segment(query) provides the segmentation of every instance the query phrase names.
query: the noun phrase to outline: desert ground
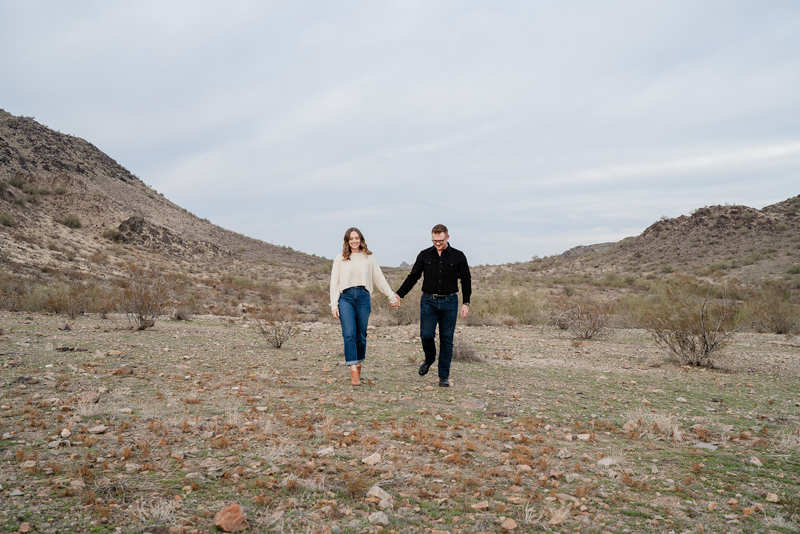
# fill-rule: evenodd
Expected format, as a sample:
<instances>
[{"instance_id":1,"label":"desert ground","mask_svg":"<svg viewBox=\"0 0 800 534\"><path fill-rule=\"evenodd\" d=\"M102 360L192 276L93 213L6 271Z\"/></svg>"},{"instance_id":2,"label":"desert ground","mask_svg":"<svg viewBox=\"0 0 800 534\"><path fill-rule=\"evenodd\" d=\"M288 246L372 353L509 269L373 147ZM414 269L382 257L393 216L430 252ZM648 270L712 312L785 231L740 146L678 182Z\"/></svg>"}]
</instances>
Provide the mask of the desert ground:
<instances>
[{"instance_id":1,"label":"desert ground","mask_svg":"<svg viewBox=\"0 0 800 534\"><path fill-rule=\"evenodd\" d=\"M248 319L201 315L185 322L160 319L153 329L134 333L123 317L80 316L73 320L53 314L0 312L0 528L10 532L219 532L214 515L229 505L238 504L250 532L417 532L422 533L533 532L796 532L800 519L800 385L797 338L768 334L740 333L726 351L727 363L721 371L683 367L673 361L642 331L616 329L602 339L578 342L554 327L458 326L459 360L452 363L451 388L438 388L435 370L423 378L416 373L421 357L417 325L371 327L362 387L351 387L343 361L341 335L336 324L307 323L280 349L272 348Z\"/></svg>"}]
</instances>

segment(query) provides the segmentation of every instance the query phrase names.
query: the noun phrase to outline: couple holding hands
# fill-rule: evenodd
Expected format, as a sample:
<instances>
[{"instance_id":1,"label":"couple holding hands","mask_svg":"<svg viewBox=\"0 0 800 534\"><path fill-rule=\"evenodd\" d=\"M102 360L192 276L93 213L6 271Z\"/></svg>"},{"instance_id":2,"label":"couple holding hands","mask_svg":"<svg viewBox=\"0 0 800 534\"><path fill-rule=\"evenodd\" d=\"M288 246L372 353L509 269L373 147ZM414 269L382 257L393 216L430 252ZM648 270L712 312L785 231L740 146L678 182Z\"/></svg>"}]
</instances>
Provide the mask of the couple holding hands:
<instances>
[{"instance_id":1,"label":"couple holding hands","mask_svg":"<svg viewBox=\"0 0 800 534\"><path fill-rule=\"evenodd\" d=\"M393 308L399 308L402 300L422 276L423 280L420 307L420 336L425 358L419 369L419 376L425 376L436 359L435 331L438 325L440 350L438 367L439 387L449 387L450 364L452 359L454 332L459 311L458 294L458 282L460 278L463 297L460 313L463 319L468 316L471 291L471 276L465 255L448 244L449 236L447 228L440 224L432 228L432 246L419 253L410 273L395 294L389 285L372 253L368 248L361 231L356 228L349 228L344 235L343 251L336 256L332 268L330 290L332 315L340 320L342 331L346 364L350 367L352 385L360 385L361 366L365 359L368 321L371 308L370 295L375 287L387 296Z\"/></svg>"}]
</instances>

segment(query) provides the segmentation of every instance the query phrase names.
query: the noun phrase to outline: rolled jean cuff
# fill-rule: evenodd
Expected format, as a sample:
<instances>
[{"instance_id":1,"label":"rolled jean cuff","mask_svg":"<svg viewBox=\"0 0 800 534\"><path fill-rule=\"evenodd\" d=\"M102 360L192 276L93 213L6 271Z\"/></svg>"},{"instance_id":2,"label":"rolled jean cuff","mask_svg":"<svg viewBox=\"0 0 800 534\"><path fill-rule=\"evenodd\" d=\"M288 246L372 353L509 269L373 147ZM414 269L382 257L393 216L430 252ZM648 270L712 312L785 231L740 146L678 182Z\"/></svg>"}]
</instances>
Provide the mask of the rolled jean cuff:
<instances>
[{"instance_id":1,"label":"rolled jean cuff","mask_svg":"<svg viewBox=\"0 0 800 534\"><path fill-rule=\"evenodd\" d=\"M347 361L346 360L345 365L349 366L354 365L358 365L365 361L365 358L363 359L352 362L353 361Z\"/></svg>"}]
</instances>

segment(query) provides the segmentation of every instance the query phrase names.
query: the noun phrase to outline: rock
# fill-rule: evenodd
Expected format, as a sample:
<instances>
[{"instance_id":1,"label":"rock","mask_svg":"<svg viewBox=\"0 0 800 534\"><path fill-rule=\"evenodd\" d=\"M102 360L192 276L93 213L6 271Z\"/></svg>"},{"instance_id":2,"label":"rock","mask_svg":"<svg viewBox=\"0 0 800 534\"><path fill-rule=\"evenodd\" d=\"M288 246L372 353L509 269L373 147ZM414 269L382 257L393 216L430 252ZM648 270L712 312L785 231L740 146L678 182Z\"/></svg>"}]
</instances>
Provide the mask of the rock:
<instances>
[{"instance_id":1,"label":"rock","mask_svg":"<svg viewBox=\"0 0 800 534\"><path fill-rule=\"evenodd\" d=\"M757 457L753 456L748 460L750 464L755 466L757 467L761 467L764 465L763 464Z\"/></svg>"},{"instance_id":2,"label":"rock","mask_svg":"<svg viewBox=\"0 0 800 534\"><path fill-rule=\"evenodd\" d=\"M369 515L368 519L371 524L381 526L387 526L389 523L389 519L385 512L381 511Z\"/></svg>"},{"instance_id":3,"label":"rock","mask_svg":"<svg viewBox=\"0 0 800 534\"><path fill-rule=\"evenodd\" d=\"M239 505L237 504L233 504L224 508L217 512L214 518L214 525L226 532L233 532L246 529L250 526L243 514Z\"/></svg>"},{"instance_id":4,"label":"rock","mask_svg":"<svg viewBox=\"0 0 800 534\"><path fill-rule=\"evenodd\" d=\"M100 394L96 392L82 392L77 397L79 402L88 404L91 403L97 403L100 398Z\"/></svg>"},{"instance_id":5,"label":"rock","mask_svg":"<svg viewBox=\"0 0 800 534\"><path fill-rule=\"evenodd\" d=\"M35 460L28 460L26 461L21 463L20 466L23 469L33 469L37 467L37 461Z\"/></svg>"},{"instance_id":6,"label":"rock","mask_svg":"<svg viewBox=\"0 0 800 534\"><path fill-rule=\"evenodd\" d=\"M23 494L24 493L19 490L15 490L10 493L10 496L14 497L18 496L22 496Z\"/></svg>"},{"instance_id":7,"label":"rock","mask_svg":"<svg viewBox=\"0 0 800 534\"><path fill-rule=\"evenodd\" d=\"M579 434L576 436L578 440L588 441L590 439L591 435L587 433L588 434Z\"/></svg>"},{"instance_id":8,"label":"rock","mask_svg":"<svg viewBox=\"0 0 800 534\"><path fill-rule=\"evenodd\" d=\"M67 428L65 428L61 431L60 436L63 438L69 438L71 435L71 431Z\"/></svg>"},{"instance_id":9,"label":"rock","mask_svg":"<svg viewBox=\"0 0 800 534\"><path fill-rule=\"evenodd\" d=\"M627 421L622 427L624 431L629 432L635 431L638 427L638 425L633 421Z\"/></svg>"},{"instance_id":10,"label":"rock","mask_svg":"<svg viewBox=\"0 0 800 534\"><path fill-rule=\"evenodd\" d=\"M379 453L375 453L371 455L366 457L361 460L362 462L363 463L369 466L373 466L381 462L381 456Z\"/></svg>"},{"instance_id":11,"label":"rock","mask_svg":"<svg viewBox=\"0 0 800 534\"><path fill-rule=\"evenodd\" d=\"M709 511L713 511L717 508L718 504L718 503L713 501L708 503L708 509Z\"/></svg>"},{"instance_id":12,"label":"rock","mask_svg":"<svg viewBox=\"0 0 800 534\"><path fill-rule=\"evenodd\" d=\"M182 451L175 451L170 454L171 458L181 461L185 458L185 453Z\"/></svg>"},{"instance_id":13,"label":"rock","mask_svg":"<svg viewBox=\"0 0 800 534\"><path fill-rule=\"evenodd\" d=\"M124 414L132 414L132 411L134 411L130 408L120 408L119 411L119 413Z\"/></svg>"},{"instance_id":14,"label":"rock","mask_svg":"<svg viewBox=\"0 0 800 534\"><path fill-rule=\"evenodd\" d=\"M389 501L393 501L393 496L378 486L372 486L368 491L366 495L368 497L373 497L378 499L381 501L385 500Z\"/></svg>"},{"instance_id":15,"label":"rock","mask_svg":"<svg viewBox=\"0 0 800 534\"><path fill-rule=\"evenodd\" d=\"M70 487L79 489L81 488L85 488L85 484L83 480L81 479L72 479L74 480L70 480Z\"/></svg>"},{"instance_id":16,"label":"rock","mask_svg":"<svg viewBox=\"0 0 800 534\"><path fill-rule=\"evenodd\" d=\"M686 403L688 402L688 400L682 397L678 397L676 400L677 402Z\"/></svg>"},{"instance_id":17,"label":"rock","mask_svg":"<svg viewBox=\"0 0 800 534\"><path fill-rule=\"evenodd\" d=\"M259 412L266 412L268 409L268 407L266 406L257 406L256 409Z\"/></svg>"},{"instance_id":18,"label":"rock","mask_svg":"<svg viewBox=\"0 0 800 534\"><path fill-rule=\"evenodd\" d=\"M127 473L131 473L136 472L140 470L142 466L134 462L129 462L124 465L125 470Z\"/></svg>"},{"instance_id":19,"label":"rock","mask_svg":"<svg viewBox=\"0 0 800 534\"><path fill-rule=\"evenodd\" d=\"M108 356L121 356L123 353L119 350L110 350L105 353Z\"/></svg>"},{"instance_id":20,"label":"rock","mask_svg":"<svg viewBox=\"0 0 800 534\"><path fill-rule=\"evenodd\" d=\"M29 522L24 522L19 526L18 531L20 533L26 533L24 534L30 533L32 528Z\"/></svg>"},{"instance_id":21,"label":"rock","mask_svg":"<svg viewBox=\"0 0 800 534\"><path fill-rule=\"evenodd\" d=\"M333 447L329 446L330 447L325 447L317 451L316 454L318 456L331 456L335 455L335 451Z\"/></svg>"},{"instance_id":22,"label":"rock","mask_svg":"<svg viewBox=\"0 0 800 534\"><path fill-rule=\"evenodd\" d=\"M778 495L774 493L767 493L767 494L766 498L767 502L776 503L778 503L780 499Z\"/></svg>"},{"instance_id":23,"label":"rock","mask_svg":"<svg viewBox=\"0 0 800 534\"><path fill-rule=\"evenodd\" d=\"M601 467L609 467L614 464L618 463L617 460L609 456L606 456L597 462L597 465Z\"/></svg>"},{"instance_id":24,"label":"rock","mask_svg":"<svg viewBox=\"0 0 800 534\"><path fill-rule=\"evenodd\" d=\"M126 376L124 375L132 375L134 372L133 368L132 368L128 366L123 366L118 369L111 374Z\"/></svg>"},{"instance_id":25,"label":"rock","mask_svg":"<svg viewBox=\"0 0 800 534\"><path fill-rule=\"evenodd\" d=\"M717 450L718 446L712 444L701 442L694 445L695 448L699 448L711 450Z\"/></svg>"},{"instance_id":26,"label":"rock","mask_svg":"<svg viewBox=\"0 0 800 534\"><path fill-rule=\"evenodd\" d=\"M501 528L502 528L507 531L511 531L517 528L517 524L514 520L510 518L506 518L501 524Z\"/></svg>"},{"instance_id":27,"label":"rock","mask_svg":"<svg viewBox=\"0 0 800 534\"><path fill-rule=\"evenodd\" d=\"M481 501L481 502L471 505L471 508L477 510L488 510L490 506L488 501Z\"/></svg>"},{"instance_id":28,"label":"rock","mask_svg":"<svg viewBox=\"0 0 800 534\"><path fill-rule=\"evenodd\" d=\"M107 428L105 425L98 425L88 429L88 432L92 434L102 434L106 432Z\"/></svg>"},{"instance_id":29,"label":"rock","mask_svg":"<svg viewBox=\"0 0 800 534\"><path fill-rule=\"evenodd\" d=\"M329 365L328 364L324 364L323 367L323 371L329 373L331 372L331 369Z\"/></svg>"},{"instance_id":30,"label":"rock","mask_svg":"<svg viewBox=\"0 0 800 534\"><path fill-rule=\"evenodd\" d=\"M486 408L486 404L479 400L475 399L464 399L460 401L460 405L466 409L475 410L483 410Z\"/></svg>"},{"instance_id":31,"label":"rock","mask_svg":"<svg viewBox=\"0 0 800 534\"><path fill-rule=\"evenodd\" d=\"M63 445L65 445L69 443L68 441L63 441L59 439L60 440L55 440L48 443L48 448L55 449Z\"/></svg>"},{"instance_id":32,"label":"rock","mask_svg":"<svg viewBox=\"0 0 800 534\"><path fill-rule=\"evenodd\" d=\"M517 472L524 473L528 473L532 471L532 469L529 465L525 464L520 464L516 466L516 468Z\"/></svg>"},{"instance_id":33,"label":"rock","mask_svg":"<svg viewBox=\"0 0 800 534\"><path fill-rule=\"evenodd\" d=\"M572 453L566 448L563 448L558 451L557 456L560 459L567 459L572 457Z\"/></svg>"},{"instance_id":34,"label":"rock","mask_svg":"<svg viewBox=\"0 0 800 534\"><path fill-rule=\"evenodd\" d=\"M200 480L204 479L202 473L198 472L190 472L185 475L186 480L187 479L194 480Z\"/></svg>"},{"instance_id":35,"label":"rock","mask_svg":"<svg viewBox=\"0 0 800 534\"><path fill-rule=\"evenodd\" d=\"M68 323L64 323L56 327L59 329L57 330L66 331L71 331L71 328Z\"/></svg>"}]
</instances>

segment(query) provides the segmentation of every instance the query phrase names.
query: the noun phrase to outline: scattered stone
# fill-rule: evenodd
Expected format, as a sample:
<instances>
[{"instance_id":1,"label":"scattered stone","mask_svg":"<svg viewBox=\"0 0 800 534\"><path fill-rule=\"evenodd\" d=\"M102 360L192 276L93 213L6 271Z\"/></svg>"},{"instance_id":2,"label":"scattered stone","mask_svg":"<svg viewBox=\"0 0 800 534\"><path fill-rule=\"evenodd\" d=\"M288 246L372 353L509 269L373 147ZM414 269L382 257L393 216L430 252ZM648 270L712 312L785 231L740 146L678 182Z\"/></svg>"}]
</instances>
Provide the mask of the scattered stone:
<instances>
[{"instance_id":1,"label":"scattered stone","mask_svg":"<svg viewBox=\"0 0 800 534\"><path fill-rule=\"evenodd\" d=\"M585 433L587 434L579 434L575 437L580 440L587 441L590 439L591 435L592 434Z\"/></svg>"},{"instance_id":2,"label":"scattered stone","mask_svg":"<svg viewBox=\"0 0 800 534\"><path fill-rule=\"evenodd\" d=\"M118 350L110 350L106 352L105 351L105 355L110 356L120 356L123 354L122 351Z\"/></svg>"},{"instance_id":3,"label":"scattered stone","mask_svg":"<svg viewBox=\"0 0 800 534\"><path fill-rule=\"evenodd\" d=\"M181 461L185 458L185 453L182 451L175 451L170 454L171 458Z\"/></svg>"},{"instance_id":4,"label":"scattered stone","mask_svg":"<svg viewBox=\"0 0 800 534\"><path fill-rule=\"evenodd\" d=\"M486 408L486 404L479 400L475 399L464 399L460 401L460 405L466 409L475 410L483 410Z\"/></svg>"},{"instance_id":5,"label":"scattered stone","mask_svg":"<svg viewBox=\"0 0 800 534\"><path fill-rule=\"evenodd\" d=\"M532 467L526 464L520 464L516 466L517 473L518 472L523 473L527 473L532 472Z\"/></svg>"},{"instance_id":6,"label":"scattered stone","mask_svg":"<svg viewBox=\"0 0 800 534\"><path fill-rule=\"evenodd\" d=\"M71 328L68 323L63 323L56 328L61 331L71 331Z\"/></svg>"},{"instance_id":7,"label":"scattered stone","mask_svg":"<svg viewBox=\"0 0 800 534\"><path fill-rule=\"evenodd\" d=\"M512 519L510 518L506 518L501 524L501 528L502 528L507 531L511 531L517 528L518 526L516 522Z\"/></svg>"},{"instance_id":8,"label":"scattered stone","mask_svg":"<svg viewBox=\"0 0 800 534\"><path fill-rule=\"evenodd\" d=\"M377 485L372 487L368 490L366 497L373 497L379 499L379 501L387 500L388 501L393 501L393 496L378 486Z\"/></svg>"},{"instance_id":9,"label":"scattered stone","mask_svg":"<svg viewBox=\"0 0 800 534\"><path fill-rule=\"evenodd\" d=\"M331 372L331 369L329 365L328 364L324 364L323 367L323 371L329 373Z\"/></svg>"},{"instance_id":10,"label":"scattered stone","mask_svg":"<svg viewBox=\"0 0 800 534\"><path fill-rule=\"evenodd\" d=\"M186 480L187 479L194 480L200 480L204 479L202 473L198 472L190 472L185 475Z\"/></svg>"},{"instance_id":11,"label":"scattered stone","mask_svg":"<svg viewBox=\"0 0 800 534\"><path fill-rule=\"evenodd\" d=\"M471 508L477 510L488 510L490 506L488 501L481 501L481 502L471 505Z\"/></svg>"},{"instance_id":12,"label":"scattered stone","mask_svg":"<svg viewBox=\"0 0 800 534\"><path fill-rule=\"evenodd\" d=\"M81 392L77 397L79 402L87 404L93 404L98 402L100 398L100 394L96 392Z\"/></svg>"},{"instance_id":13,"label":"scattered stone","mask_svg":"<svg viewBox=\"0 0 800 534\"><path fill-rule=\"evenodd\" d=\"M106 432L107 428L105 425L98 425L88 429L88 432L92 434L102 434Z\"/></svg>"},{"instance_id":14,"label":"scattered stone","mask_svg":"<svg viewBox=\"0 0 800 534\"><path fill-rule=\"evenodd\" d=\"M713 511L717 508L718 504L718 503L713 501L708 503L708 509L709 511Z\"/></svg>"},{"instance_id":15,"label":"scattered stone","mask_svg":"<svg viewBox=\"0 0 800 534\"><path fill-rule=\"evenodd\" d=\"M321 449L316 452L317 457L318 456L332 456L335 454L335 450L332 446L328 446Z\"/></svg>"},{"instance_id":16,"label":"scattered stone","mask_svg":"<svg viewBox=\"0 0 800 534\"><path fill-rule=\"evenodd\" d=\"M138 472L141 468L142 466L134 462L129 462L124 465L125 471L129 473Z\"/></svg>"},{"instance_id":17,"label":"scattered stone","mask_svg":"<svg viewBox=\"0 0 800 534\"><path fill-rule=\"evenodd\" d=\"M121 375L124 376L128 375L132 375L134 372L133 368L129 366L123 366L118 369L111 374L117 375Z\"/></svg>"},{"instance_id":18,"label":"scattered stone","mask_svg":"<svg viewBox=\"0 0 800 534\"><path fill-rule=\"evenodd\" d=\"M618 463L618 462L615 458L608 456L606 456L597 462L597 465L601 467L610 467L610 466Z\"/></svg>"},{"instance_id":19,"label":"scattered stone","mask_svg":"<svg viewBox=\"0 0 800 534\"><path fill-rule=\"evenodd\" d=\"M627 421L622 427L624 431L629 432L635 431L638 427L638 425L633 421Z\"/></svg>"},{"instance_id":20,"label":"scattered stone","mask_svg":"<svg viewBox=\"0 0 800 534\"><path fill-rule=\"evenodd\" d=\"M25 534L30 533L32 528L29 522L24 522L22 523L21 523L18 529L19 534L20 533L24 533Z\"/></svg>"},{"instance_id":21,"label":"scattered stone","mask_svg":"<svg viewBox=\"0 0 800 534\"><path fill-rule=\"evenodd\" d=\"M718 446L712 444L701 442L694 445L695 448L699 448L711 450L717 450Z\"/></svg>"},{"instance_id":22,"label":"scattered stone","mask_svg":"<svg viewBox=\"0 0 800 534\"><path fill-rule=\"evenodd\" d=\"M72 433L71 432L68 428L64 428L60 433L60 436L65 439L70 437Z\"/></svg>"},{"instance_id":23,"label":"scattered stone","mask_svg":"<svg viewBox=\"0 0 800 534\"><path fill-rule=\"evenodd\" d=\"M26 461L21 463L20 466L23 469L33 469L37 467L37 461L35 460L28 460Z\"/></svg>"},{"instance_id":24,"label":"scattered stone","mask_svg":"<svg viewBox=\"0 0 800 534\"><path fill-rule=\"evenodd\" d=\"M256 409L257 411L262 412L266 412L268 409L268 407L264 406L257 406Z\"/></svg>"},{"instance_id":25,"label":"scattered stone","mask_svg":"<svg viewBox=\"0 0 800 534\"><path fill-rule=\"evenodd\" d=\"M766 498L767 502L776 503L778 503L780 499L778 495L774 493L767 493Z\"/></svg>"},{"instance_id":26,"label":"scattered stone","mask_svg":"<svg viewBox=\"0 0 800 534\"><path fill-rule=\"evenodd\" d=\"M757 467L761 467L764 465L763 464L757 457L753 456L748 460L750 464L755 466Z\"/></svg>"},{"instance_id":27,"label":"scattered stone","mask_svg":"<svg viewBox=\"0 0 800 534\"><path fill-rule=\"evenodd\" d=\"M122 408L118 411L122 414L131 414L133 410L130 408Z\"/></svg>"},{"instance_id":28,"label":"scattered stone","mask_svg":"<svg viewBox=\"0 0 800 534\"><path fill-rule=\"evenodd\" d=\"M237 504L233 504L224 508L217 512L214 518L214 525L226 532L233 532L246 529L250 526L243 514L239 505Z\"/></svg>"},{"instance_id":29,"label":"scattered stone","mask_svg":"<svg viewBox=\"0 0 800 534\"><path fill-rule=\"evenodd\" d=\"M689 401L683 397L678 397L676 400L677 402L686 403Z\"/></svg>"},{"instance_id":30,"label":"scattered stone","mask_svg":"<svg viewBox=\"0 0 800 534\"><path fill-rule=\"evenodd\" d=\"M369 515L368 519L371 524L381 526L387 526L389 523L389 519L385 512L381 511Z\"/></svg>"},{"instance_id":31,"label":"scattered stone","mask_svg":"<svg viewBox=\"0 0 800 534\"><path fill-rule=\"evenodd\" d=\"M13 490L10 494L11 497L22 496L23 494L23 492L19 490Z\"/></svg>"},{"instance_id":32,"label":"scattered stone","mask_svg":"<svg viewBox=\"0 0 800 534\"><path fill-rule=\"evenodd\" d=\"M567 459L572 457L572 454L567 448L563 448L558 451L557 456L558 458L563 459Z\"/></svg>"},{"instance_id":33,"label":"scattered stone","mask_svg":"<svg viewBox=\"0 0 800 534\"><path fill-rule=\"evenodd\" d=\"M379 453L375 453L371 455L366 457L361 460L362 462L363 463L369 466L373 466L381 462L381 456Z\"/></svg>"}]
</instances>

